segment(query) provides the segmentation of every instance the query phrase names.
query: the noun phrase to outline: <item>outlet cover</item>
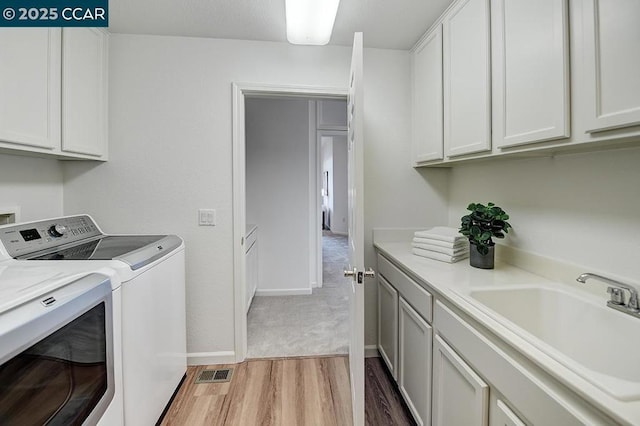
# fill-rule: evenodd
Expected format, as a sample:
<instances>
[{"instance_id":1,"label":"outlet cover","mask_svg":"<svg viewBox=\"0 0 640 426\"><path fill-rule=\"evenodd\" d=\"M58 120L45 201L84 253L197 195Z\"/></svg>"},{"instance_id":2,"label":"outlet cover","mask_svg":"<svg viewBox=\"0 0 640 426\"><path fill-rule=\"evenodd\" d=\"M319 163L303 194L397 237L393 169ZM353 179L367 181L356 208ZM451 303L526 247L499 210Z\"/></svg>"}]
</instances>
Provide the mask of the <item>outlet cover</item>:
<instances>
[{"instance_id":1,"label":"outlet cover","mask_svg":"<svg viewBox=\"0 0 640 426\"><path fill-rule=\"evenodd\" d=\"M216 226L216 213L215 209L198 209L198 222L199 226Z\"/></svg>"}]
</instances>

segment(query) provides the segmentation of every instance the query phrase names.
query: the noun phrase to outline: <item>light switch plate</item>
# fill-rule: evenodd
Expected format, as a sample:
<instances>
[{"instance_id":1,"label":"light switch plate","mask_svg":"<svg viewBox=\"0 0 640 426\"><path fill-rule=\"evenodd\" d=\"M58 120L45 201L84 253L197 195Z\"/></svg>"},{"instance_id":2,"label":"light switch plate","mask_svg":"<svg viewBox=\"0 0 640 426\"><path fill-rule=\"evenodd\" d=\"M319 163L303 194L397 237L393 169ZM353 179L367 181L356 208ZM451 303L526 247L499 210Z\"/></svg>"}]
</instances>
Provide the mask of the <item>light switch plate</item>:
<instances>
[{"instance_id":1,"label":"light switch plate","mask_svg":"<svg viewBox=\"0 0 640 426\"><path fill-rule=\"evenodd\" d=\"M198 222L199 226L216 226L216 213L215 209L198 209Z\"/></svg>"}]
</instances>

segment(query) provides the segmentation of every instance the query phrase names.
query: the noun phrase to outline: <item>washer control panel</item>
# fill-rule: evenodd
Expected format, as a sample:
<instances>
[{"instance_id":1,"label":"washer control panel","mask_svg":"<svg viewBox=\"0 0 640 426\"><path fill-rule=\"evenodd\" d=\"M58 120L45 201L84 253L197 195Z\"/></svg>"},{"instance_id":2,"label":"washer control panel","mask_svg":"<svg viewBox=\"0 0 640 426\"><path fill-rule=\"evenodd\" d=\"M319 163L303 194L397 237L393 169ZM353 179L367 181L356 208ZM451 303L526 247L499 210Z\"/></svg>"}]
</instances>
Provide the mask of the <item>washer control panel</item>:
<instances>
[{"instance_id":1,"label":"washer control panel","mask_svg":"<svg viewBox=\"0 0 640 426\"><path fill-rule=\"evenodd\" d=\"M103 235L90 217L86 215L80 215L13 225L0 228L0 241L11 257L15 258L43 250L54 249L60 246Z\"/></svg>"}]
</instances>

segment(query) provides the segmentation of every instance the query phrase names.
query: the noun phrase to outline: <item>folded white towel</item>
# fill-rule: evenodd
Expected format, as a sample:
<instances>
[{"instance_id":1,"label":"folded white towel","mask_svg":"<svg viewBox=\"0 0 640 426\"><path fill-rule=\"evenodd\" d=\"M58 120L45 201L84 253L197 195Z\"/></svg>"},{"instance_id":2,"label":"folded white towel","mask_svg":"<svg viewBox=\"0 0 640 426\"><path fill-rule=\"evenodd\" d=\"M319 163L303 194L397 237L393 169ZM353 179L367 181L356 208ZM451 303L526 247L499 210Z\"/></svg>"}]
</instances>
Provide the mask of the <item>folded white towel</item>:
<instances>
[{"instance_id":1,"label":"folded white towel","mask_svg":"<svg viewBox=\"0 0 640 426\"><path fill-rule=\"evenodd\" d=\"M435 246L438 246L453 249L457 249L461 248L468 247L468 243L466 238L459 240L453 243L445 241L428 238L414 237L412 241L415 243L428 244Z\"/></svg>"},{"instance_id":2,"label":"folded white towel","mask_svg":"<svg viewBox=\"0 0 640 426\"><path fill-rule=\"evenodd\" d=\"M469 256L468 252L459 256L451 256L444 254L431 251L425 250L418 248L413 248L412 253L417 256L442 261L442 262L453 263L457 262L468 257Z\"/></svg>"},{"instance_id":3,"label":"folded white towel","mask_svg":"<svg viewBox=\"0 0 640 426\"><path fill-rule=\"evenodd\" d=\"M446 227L435 227L428 230L415 232L414 236L418 238L427 238L454 243L465 239L466 237L460 234L456 228Z\"/></svg>"},{"instance_id":4,"label":"folded white towel","mask_svg":"<svg viewBox=\"0 0 640 426\"><path fill-rule=\"evenodd\" d=\"M469 252L469 245L464 245L458 248L452 249L454 248L448 248L440 246L429 244L419 243L413 242L412 247L430 251L435 252L446 254L450 256L459 256Z\"/></svg>"}]
</instances>

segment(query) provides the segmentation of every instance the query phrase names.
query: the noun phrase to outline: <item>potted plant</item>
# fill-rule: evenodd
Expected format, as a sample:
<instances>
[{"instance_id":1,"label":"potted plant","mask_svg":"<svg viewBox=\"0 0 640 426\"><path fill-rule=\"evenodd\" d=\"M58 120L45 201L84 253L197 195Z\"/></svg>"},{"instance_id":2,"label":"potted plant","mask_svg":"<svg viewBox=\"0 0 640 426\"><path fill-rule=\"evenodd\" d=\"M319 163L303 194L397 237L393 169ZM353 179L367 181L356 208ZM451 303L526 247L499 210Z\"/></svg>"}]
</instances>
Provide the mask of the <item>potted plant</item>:
<instances>
[{"instance_id":1,"label":"potted plant","mask_svg":"<svg viewBox=\"0 0 640 426\"><path fill-rule=\"evenodd\" d=\"M510 217L503 209L491 202L485 205L478 203L471 203L466 209L472 212L466 215L461 218L461 225L459 232L468 238L470 243L470 263L473 267L485 269L494 269L494 244L493 237L502 239L512 226L507 221Z\"/></svg>"}]
</instances>

